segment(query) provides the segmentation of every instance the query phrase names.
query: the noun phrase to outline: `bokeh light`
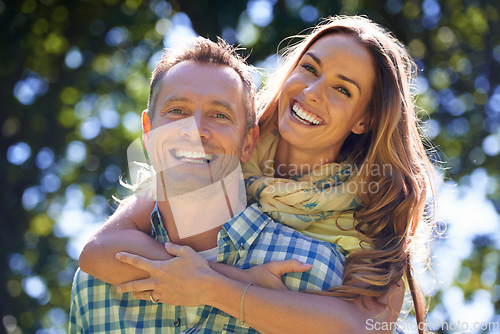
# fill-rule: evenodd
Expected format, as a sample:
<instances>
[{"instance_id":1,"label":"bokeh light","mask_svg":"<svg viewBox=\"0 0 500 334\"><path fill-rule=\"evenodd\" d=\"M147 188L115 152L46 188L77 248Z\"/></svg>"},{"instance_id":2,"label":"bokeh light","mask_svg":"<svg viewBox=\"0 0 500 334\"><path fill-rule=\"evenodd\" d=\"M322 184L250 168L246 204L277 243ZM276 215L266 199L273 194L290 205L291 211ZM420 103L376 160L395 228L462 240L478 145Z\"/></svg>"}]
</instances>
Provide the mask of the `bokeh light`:
<instances>
[{"instance_id":1,"label":"bokeh light","mask_svg":"<svg viewBox=\"0 0 500 334\"><path fill-rule=\"evenodd\" d=\"M251 0L240 2L137 1L58 2L51 0L0 1L0 13L5 29L0 78L7 92L1 102L6 114L1 125L6 163L2 212L11 227L8 236L2 240L6 297L7 314L1 316L3 325L9 333L65 333L71 285L79 254L86 241L107 218L115 205L112 196L123 197L129 194L118 182L127 170L126 147L141 136L141 113L147 106L151 73L165 48L184 43L199 35L213 39L219 36L246 49L240 53L261 70L252 75L257 86L263 83L279 62L276 50L294 41L280 42L286 37L303 32L329 14L363 14L390 29L408 48L417 65L417 78L410 87L417 95L418 116L422 119L421 130L435 148L431 159L442 162L442 181L435 190L439 193L437 221L448 226L444 237L435 241L433 268L440 283L425 276L423 288L433 298L429 320L499 321L500 217L500 159L500 27L499 0L488 1L388 0L381 2L358 1Z\"/></svg>"},{"instance_id":2,"label":"bokeh light","mask_svg":"<svg viewBox=\"0 0 500 334\"><path fill-rule=\"evenodd\" d=\"M82 65L83 61L83 57L78 47L71 47L66 55L65 60L65 64L68 68L75 69L76 69Z\"/></svg>"},{"instance_id":3,"label":"bokeh light","mask_svg":"<svg viewBox=\"0 0 500 334\"><path fill-rule=\"evenodd\" d=\"M266 0L249 0L247 4L247 9L250 20L257 26L262 27L269 25L273 19L273 6L276 1Z\"/></svg>"},{"instance_id":4,"label":"bokeh light","mask_svg":"<svg viewBox=\"0 0 500 334\"><path fill-rule=\"evenodd\" d=\"M48 84L46 80L36 73L29 71L25 78L17 81L14 87L14 95L22 105L30 105L34 103L37 98L43 95L47 92L48 88Z\"/></svg>"},{"instance_id":5,"label":"bokeh light","mask_svg":"<svg viewBox=\"0 0 500 334\"><path fill-rule=\"evenodd\" d=\"M7 153L7 160L11 163L15 165L20 165L24 163L31 155L31 149L29 145L27 143L23 142L19 142L9 147Z\"/></svg>"}]
</instances>

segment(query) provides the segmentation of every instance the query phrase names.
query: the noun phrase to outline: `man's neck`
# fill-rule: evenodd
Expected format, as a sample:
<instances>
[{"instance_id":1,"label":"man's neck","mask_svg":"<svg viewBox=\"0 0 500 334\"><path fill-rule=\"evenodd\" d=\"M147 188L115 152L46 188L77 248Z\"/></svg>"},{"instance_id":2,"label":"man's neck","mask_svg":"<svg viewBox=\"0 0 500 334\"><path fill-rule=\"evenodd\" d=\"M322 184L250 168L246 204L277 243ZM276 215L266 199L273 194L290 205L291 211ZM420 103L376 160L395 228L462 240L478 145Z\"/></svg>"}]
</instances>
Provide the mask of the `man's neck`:
<instances>
[{"instance_id":1,"label":"man's neck","mask_svg":"<svg viewBox=\"0 0 500 334\"><path fill-rule=\"evenodd\" d=\"M224 179L223 183L217 182L207 187L186 194L173 197L166 201L157 202L159 211L168 234L170 241L177 244L189 246L198 252L217 247L217 235L224 223L245 208L245 203L241 203L240 197L245 198L244 187L238 183L241 183L239 169L232 174Z\"/></svg>"},{"instance_id":2,"label":"man's neck","mask_svg":"<svg viewBox=\"0 0 500 334\"><path fill-rule=\"evenodd\" d=\"M200 206L189 204L189 210L185 210L181 215L175 214L171 209L169 201L164 201L162 202L157 202L159 212L171 242L176 244L188 246L192 248L197 252L207 250L217 246L217 235L225 221L220 223L220 225L206 231L199 233L192 234L188 236L184 233L182 233L183 226L176 226L179 224L187 224L192 225L192 222L201 221L208 216L204 208L203 202ZM181 233L179 235L179 229L181 229Z\"/></svg>"}]
</instances>

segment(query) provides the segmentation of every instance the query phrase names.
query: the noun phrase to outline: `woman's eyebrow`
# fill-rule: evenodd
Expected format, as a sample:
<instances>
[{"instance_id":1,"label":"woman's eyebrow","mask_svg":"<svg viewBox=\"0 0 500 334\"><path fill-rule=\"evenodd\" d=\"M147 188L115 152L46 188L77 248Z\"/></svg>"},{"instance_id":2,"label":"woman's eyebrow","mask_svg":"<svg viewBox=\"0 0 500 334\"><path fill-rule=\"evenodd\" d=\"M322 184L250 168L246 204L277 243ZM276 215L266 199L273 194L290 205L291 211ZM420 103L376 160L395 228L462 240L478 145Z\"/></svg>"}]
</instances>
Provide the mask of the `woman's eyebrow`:
<instances>
[{"instance_id":1,"label":"woman's eyebrow","mask_svg":"<svg viewBox=\"0 0 500 334\"><path fill-rule=\"evenodd\" d=\"M359 84L354 80L347 77L343 75L340 74L336 76L338 77L338 78L348 82L356 86L358 89L361 95L361 88Z\"/></svg>"},{"instance_id":2,"label":"woman's eyebrow","mask_svg":"<svg viewBox=\"0 0 500 334\"><path fill-rule=\"evenodd\" d=\"M306 52L305 55L307 55L313 59L317 64L321 66L321 60L311 52Z\"/></svg>"}]
</instances>

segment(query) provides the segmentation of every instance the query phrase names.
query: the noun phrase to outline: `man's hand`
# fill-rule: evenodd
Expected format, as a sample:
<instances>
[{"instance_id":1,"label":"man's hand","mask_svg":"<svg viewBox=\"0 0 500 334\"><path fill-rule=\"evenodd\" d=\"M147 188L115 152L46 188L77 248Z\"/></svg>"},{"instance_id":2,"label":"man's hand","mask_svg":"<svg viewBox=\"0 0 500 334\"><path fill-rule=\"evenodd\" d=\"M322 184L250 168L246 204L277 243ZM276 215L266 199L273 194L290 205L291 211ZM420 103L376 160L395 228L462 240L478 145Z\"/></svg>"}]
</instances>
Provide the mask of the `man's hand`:
<instances>
[{"instance_id":1,"label":"man's hand","mask_svg":"<svg viewBox=\"0 0 500 334\"><path fill-rule=\"evenodd\" d=\"M150 292L154 291L153 295L156 301L173 305L196 306L203 304L202 300L205 291L209 288L206 283L211 275L218 275L215 271L211 269L207 261L188 246L182 246L168 243L165 245L166 251L175 257L170 260L162 261L152 261L140 256L123 252L117 254L117 259L138 268L149 272L150 277L145 279L133 281L121 284L118 288L118 292L134 292L134 298L145 300L150 300Z\"/></svg>"},{"instance_id":2,"label":"man's hand","mask_svg":"<svg viewBox=\"0 0 500 334\"><path fill-rule=\"evenodd\" d=\"M278 290L287 290L280 277L290 272L303 272L311 269L312 265L293 259L271 262L244 270L219 263L210 263L189 247L166 243L165 248L170 255L174 256L172 260L158 261L153 261L140 256L124 252L117 253L117 259L149 273L149 278L124 283L119 286L119 292L133 292L136 299L149 300L153 297L157 301L174 305L194 306L202 304L203 293L208 287L206 286L207 278L220 273L228 277L245 283L249 283L266 288ZM214 266L215 272L210 266Z\"/></svg>"}]
</instances>

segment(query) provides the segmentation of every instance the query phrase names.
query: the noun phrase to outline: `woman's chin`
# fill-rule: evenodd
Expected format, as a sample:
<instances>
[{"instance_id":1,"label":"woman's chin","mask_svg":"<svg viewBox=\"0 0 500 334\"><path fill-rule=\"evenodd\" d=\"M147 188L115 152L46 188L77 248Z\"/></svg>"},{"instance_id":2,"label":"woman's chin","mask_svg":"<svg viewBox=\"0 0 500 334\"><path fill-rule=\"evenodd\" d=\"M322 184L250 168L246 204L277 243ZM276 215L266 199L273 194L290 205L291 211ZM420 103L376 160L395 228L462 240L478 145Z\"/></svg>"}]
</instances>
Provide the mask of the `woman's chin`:
<instances>
[{"instance_id":1,"label":"woman's chin","mask_svg":"<svg viewBox=\"0 0 500 334\"><path fill-rule=\"evenodd\" d=\"M291 119L283 120L278 123L278 129L281 137L290 142L302 143L302 144L308 141L314 140L315 136L315 132L313 131L312 127L304 124L301 124Z\"/></svg>"}]
</instances>

